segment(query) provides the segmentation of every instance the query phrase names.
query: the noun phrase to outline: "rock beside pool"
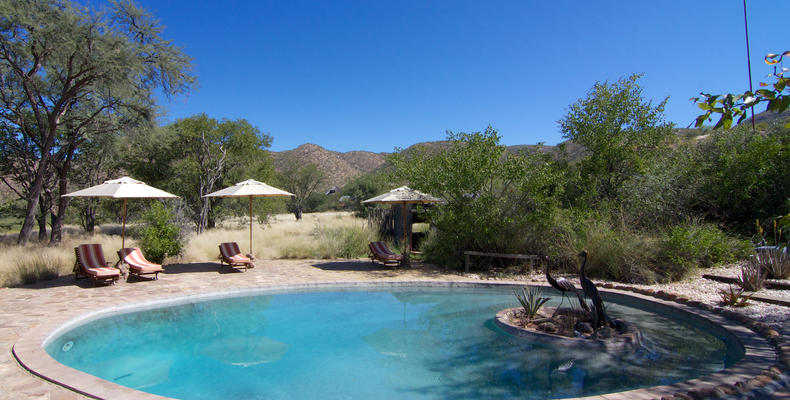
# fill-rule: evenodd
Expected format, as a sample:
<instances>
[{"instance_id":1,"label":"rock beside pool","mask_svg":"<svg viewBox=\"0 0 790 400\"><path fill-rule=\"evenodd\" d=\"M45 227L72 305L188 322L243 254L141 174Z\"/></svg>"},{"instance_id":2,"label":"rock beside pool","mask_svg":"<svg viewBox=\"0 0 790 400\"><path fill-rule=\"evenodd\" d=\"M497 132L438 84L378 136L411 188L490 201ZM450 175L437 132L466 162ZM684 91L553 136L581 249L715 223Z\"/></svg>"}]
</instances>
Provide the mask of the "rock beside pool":
<instances>
[{"instance_id":1,"label":"rock beside pool","mask_svg":"<svg viewBox=\"0 0 790 400\"><path fill-rule=\"evenodd\" d=\"M555 309L547 306L538 315L531 319L527 319L524 310L520 308L512 308L503 310L496 314L495 322L498 326L510 334L543 343L574 348L582 348L599 349L611 352L629 352L637 349L641 345L642 337L641 333L636 326L623 320L613 319L604 327L594 330L589 313L579 310L568 308Z\"/></svg>"}]
</instances>

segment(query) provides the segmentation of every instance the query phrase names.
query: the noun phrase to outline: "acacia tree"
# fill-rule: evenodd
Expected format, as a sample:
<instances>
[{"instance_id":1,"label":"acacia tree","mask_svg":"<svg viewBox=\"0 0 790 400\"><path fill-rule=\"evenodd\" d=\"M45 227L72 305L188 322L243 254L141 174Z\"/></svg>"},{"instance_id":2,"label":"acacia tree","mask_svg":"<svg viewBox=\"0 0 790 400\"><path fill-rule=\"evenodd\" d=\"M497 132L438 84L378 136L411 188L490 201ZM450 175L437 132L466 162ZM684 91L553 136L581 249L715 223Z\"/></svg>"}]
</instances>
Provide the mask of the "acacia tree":
<instances>
[{"instance_id":1,"label":"acacia tree","mask_svg":"<svg viewBox=\"0 0 790 400\"><path fill-rule=\"evenodd\" d=\"M642 171L651 155L668 144L672 136L672 125L664 120L663 113L667 98L654 107L652 102L643 98L642 89L637 82L641 75L634 74L627 78L621 78L616 83L596 82L588 93L586 98L580 99L569 107L568 111L559 124L565 138L583 146L589 154L579 162L579 170L583 187L589 200L597 201L615 199L624 182Z\"/></svg>"},{"instance_id":2,"label":"acacia tree","mask_svg":"<svg viewBox=\"0 0 790 400\"><path fill-rule=\"evenodd\" d=\"M271 145L272 138L243 119L218 121L202 113L194 116L178 120L160 129L138 131L130 135L132 148L125 163L130 170L150 183L164 187L173 193L183 197L188 208L197 233L213 226L217 214L215 208L223 200L204 196L223 187L251 177L263 181L273 173L272 161L265 149Z\"/></svg>"},{"instance_id":3,"label":"acacia tree","mask_svg":"<svg viewBox=\"0 0 790 400\"><path fill-rule=\"evenodd\" d=\"M25 196L27 203L25 217L18 239L19 244L25 244L29 239L46 181L53 178L53 154L65 148L71 153L64 160L78 150L85 127L101 116L123 109L146 113L152 106L152 91L160 86L167 95L186 91L194 80L190 73L190 59L161 36L161 28L151 16L127 0L114 1L106 11L101 12L75 6L67 0L36 0L26 1L0 0L0 116L14 137L32 147L34 153ZM67 175L63 174L57 187L65 192L68 182ZM80 105L85 112L78 117L71 115ZM73 123L65 133L65 125L70 119ZM59 167L68 169L69 162Z\"/></svg>"},{"instance_id":4,"label":"acacia tree","mask_svg":"<svg viewBox=\"0 0 790 400\"><path fill-rule=\"evenodd\" d=\"M295 194L287 202L288 210L295 215L296 220L301 220L305 206L309 198L325 180L325 174L314 164L301 165L297 160L289 160L286 166L280 174L280 180L286 191Z\"/></svg>"}]
</instances>

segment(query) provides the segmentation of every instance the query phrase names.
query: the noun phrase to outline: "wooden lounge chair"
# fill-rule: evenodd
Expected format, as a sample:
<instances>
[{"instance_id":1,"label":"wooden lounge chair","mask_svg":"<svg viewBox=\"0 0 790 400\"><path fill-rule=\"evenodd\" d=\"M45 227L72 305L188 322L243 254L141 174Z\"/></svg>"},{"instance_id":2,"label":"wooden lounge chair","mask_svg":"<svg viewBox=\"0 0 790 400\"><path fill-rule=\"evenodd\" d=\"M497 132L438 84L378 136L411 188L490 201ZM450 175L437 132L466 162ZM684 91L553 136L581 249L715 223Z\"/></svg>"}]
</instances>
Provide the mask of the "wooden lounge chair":
<instances>
[{"instance_id":1,"label":"wooden lounge chair","mask_svg":"<svg viewBox=\"0 0 790 400\"><path fill-rule=\"evenodd\" d=\"M369 245L370 252L369 256L372 262L378 261L385 265L397 265L401 263L403 259L403 256L392 252L385 243L380 241L370 242Z\"/></svg>"},{"instance_id":2,"label":"wooden lounge chair","mask_svg":"<svg viewBox=\"0 0 790 400\"><path fill-rule=\"evenodd\" d=\"M83 244L75 247L76 260L74 267L75 279L82 277L91 278L95 286L98 281L109 282L113 284L117 281L120 276L120 271L110 266L105 260L102 249L101 244Z\"/></svg>"},{"instance_id":3,"label":"wooden lounge chair","mask_svg":"<svg viewBox=\"0 0 790 400\"><path fill-rule=\"evenodd\" d=\"M234 267L244 267L245 271L248 268L254 268L253 260L246 255L242 254L238 245L236 242L227 242L219 244L220 256L220 261Z\"/></svg>"},{"instance_id":4,"label":"wooden lounge chair","mask_svg":"<svg viewBox=\"0 0 790 400\"><path fill-rule=\"evenodd\" d=\"M144 275L154 275L153 280L158 280L158 272L163 272L164 270L160 264L152 263L145 258L139 248L123 248L117 252L121 261L129 266L129 275L134 274L141 278Z\"/></svg>"}]
</instances>

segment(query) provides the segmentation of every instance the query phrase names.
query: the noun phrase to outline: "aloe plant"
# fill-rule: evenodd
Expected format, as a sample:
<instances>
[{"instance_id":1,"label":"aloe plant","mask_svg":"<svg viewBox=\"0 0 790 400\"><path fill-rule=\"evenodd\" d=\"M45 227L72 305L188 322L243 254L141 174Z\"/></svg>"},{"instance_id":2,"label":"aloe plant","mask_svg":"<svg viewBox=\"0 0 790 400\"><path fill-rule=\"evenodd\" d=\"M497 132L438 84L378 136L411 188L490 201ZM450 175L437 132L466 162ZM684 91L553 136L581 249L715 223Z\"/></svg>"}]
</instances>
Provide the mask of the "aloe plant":
<instances>
[{"instance_id":1,"label":"aloe plant","mask_svg":"<svg viewBox=\"0 0 790 400\"><path fill-rule=\"evenodd\" d=\"M521 289L521 294L514 290L514 294L523 308L526 314L528 321L534 318L540 309L550 299L546 297L541 297L542 291L535 287L526 287Z\"/></svg>"}]
</instances>

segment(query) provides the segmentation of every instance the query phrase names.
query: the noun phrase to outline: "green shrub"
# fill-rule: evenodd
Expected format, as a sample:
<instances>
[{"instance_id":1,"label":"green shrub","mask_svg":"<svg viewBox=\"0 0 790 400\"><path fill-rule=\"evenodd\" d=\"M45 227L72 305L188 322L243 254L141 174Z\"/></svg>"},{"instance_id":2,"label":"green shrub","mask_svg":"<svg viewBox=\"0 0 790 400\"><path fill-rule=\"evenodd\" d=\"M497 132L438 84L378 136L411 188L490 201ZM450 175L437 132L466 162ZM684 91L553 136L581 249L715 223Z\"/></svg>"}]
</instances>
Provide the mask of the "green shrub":
<instances>
[{"instance_id":1,"label":"green shrub","mask_svg":"<svg viewBox=\"0 0 790 400\"><path fill-rule=\"evenodd\" d=\"M136 235L140 243L141 249L147 259L156 263L162 263L167 256L175 256L180 254L184 243L179 226L171 222L173 218L173 213L160 202L153 202L150 208L142 215L143 225L136 230Z\"/></svg>"},{"instance_id":2,"label":"green shrub","mask_svg":"<svg viewBox=\"0 0 790 400\"><path fill-rule=\"evenodd\" d=\"M713 225L695 222L685 225L681 225L670 228L661 246L660 258L665 263L677 265L685 269L700 267L706 268L721 263L733 262L746 257L749 253L750 247L748 241L738 239L729 235Z\"/></svg>"}]
</instances>

